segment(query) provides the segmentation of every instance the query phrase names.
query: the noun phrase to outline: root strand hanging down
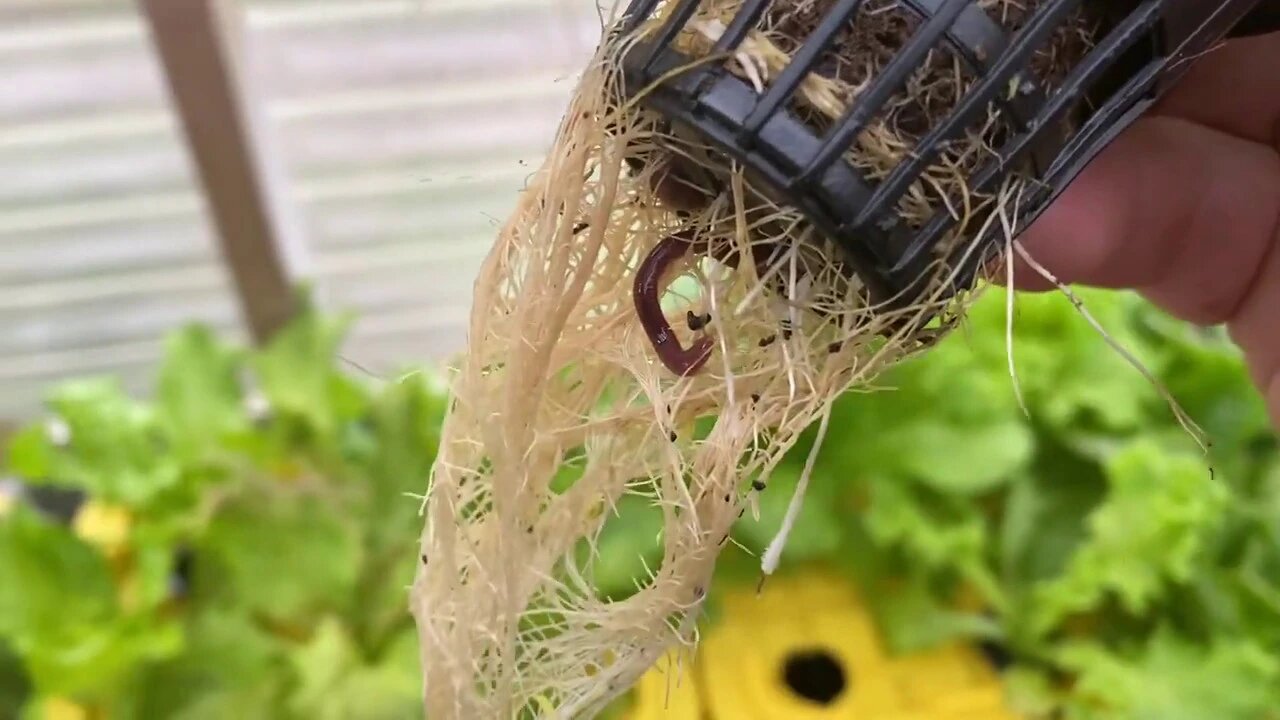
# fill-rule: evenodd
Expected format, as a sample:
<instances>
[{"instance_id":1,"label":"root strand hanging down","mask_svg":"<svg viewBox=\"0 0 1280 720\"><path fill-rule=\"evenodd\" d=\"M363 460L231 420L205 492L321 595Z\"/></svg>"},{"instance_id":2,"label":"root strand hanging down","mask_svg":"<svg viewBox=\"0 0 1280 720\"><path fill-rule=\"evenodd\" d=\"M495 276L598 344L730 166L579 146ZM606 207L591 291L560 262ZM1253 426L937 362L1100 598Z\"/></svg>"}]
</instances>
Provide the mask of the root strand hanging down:
<instances>
[{"instance_id":1,"label":"root strand hanging down","mask_svg":"<svg viewBox=\"0 0 1280 720\"><path fill-rule=\"evenodd\" d=\"M917 305L892 311L872 303L861 280L795 209L776 205L695 139L677 135L634 102L618 104L618 54L657 25L652 20L630 38L608 34L580 80L551 149L501 229L476 281L466 349L450 378L452 399L425 502L425 524L411 606L420 634L426 715L434 720L547 717L589 718L622 693L671 648L692 647L719 554L754 496L744 490L768 475L816 420L825 428L831 403L849 388L865 386L883 369L938 340L972 298L946 293L958 273L953 261L980 252L975 240L984 229L999 228L998 213L1018 189L1008 183L986 195L969 188L965 178L993 155L1005 136L993 111L951 142L898 203L902 221L919 226L941 207L956 217ZM819 132L833 124L920 23L894 1L869 0L862 14L799 90L790 111ZM939 50L852 145L845 158L874 181L885 177L976 80L958 59ZM776 78L831 0L776 0L726 67L762 92ZM604 528L629 521L636 500L660 514L660 558L627 598L608 597L595 586L593 559ZM705 0L677 44L693 57L705 57L742 0ZM1068 26L1032 64L1037 76L1049 83L1088 47L1088 25ZM982 0L990 15L1015 29L1035 0ZM804 494L798 491L778 539L765 551L764 572L775 569ZM805 484L830 480L812 476L813 456L805 470ZM923 329L925 317L939 317L938 327Z\"/></svg>"}]
</instances>

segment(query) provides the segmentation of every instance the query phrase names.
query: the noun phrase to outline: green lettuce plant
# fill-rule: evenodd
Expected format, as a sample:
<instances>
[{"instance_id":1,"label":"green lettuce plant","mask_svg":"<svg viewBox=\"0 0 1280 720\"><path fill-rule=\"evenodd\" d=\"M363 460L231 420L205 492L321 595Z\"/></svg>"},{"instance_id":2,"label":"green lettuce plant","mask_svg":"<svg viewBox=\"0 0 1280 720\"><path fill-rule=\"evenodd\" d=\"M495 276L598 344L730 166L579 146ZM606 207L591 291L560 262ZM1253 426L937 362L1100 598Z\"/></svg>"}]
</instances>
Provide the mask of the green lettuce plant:
<instances>
[{"instance_id":1,"label":"green lettuce plant","mask_svg":"<svg viewBox=\"0 0 1280 720\"><path fill-rule=\"evenodd\" d=\"M308 311L262 350L250 351L224 344L204 327L189 327L171 336L152 396L145 402L127 396L112 379L82 379L58 387L49 400L49 418L26 427L8 444L7 466L35 494L45 487L76 491L83 499L74 521L65 522L28 503L11 503L0 520L0 717L54 715L114 718L404 718L420 712L416 635L406 610L420 520L414 494L425 489L444 408L443 394L422 372L383 382L348 373L337 355L349 321Z\"/></svg>"},{"instance_id":2,"label":"green lettuce plant","mask_svg":"<svg viewBox=\"0 0 1280 720\"><path fill-rule=\"evenodd\" d=\"M1082 300L1112 337L1141 361L1203 427L1213 445L1206 454L1178 424L1165 399L1059 295L1018 297L1012 353L1025 408L1020 406L1009 367L1004 294L995 291L975 307L964 328L933 351L896 369L880 380L890 391L853 394L838 400L802 522L787 551L793 564L809 560L849 574L859 583L890 647L900 653L957 640L995 644L1010 659L1005 678L1020 710L1073 720L1264 720L1280 717L1280 470L1274 430L1238 353L1221 335L1178 324L1128 293L1085 292ZM758 554L772 536L809 450L802 442L762 496L762 521L746 523L738 535L744 546ZM755 578L755 559L742 552L723 567L735 579Z\"/></svg>"},{"instance_id":3,"label":"green lettuce plant","mask_svg":"<svg viewBox=\"0 0 1280 720\"><path fill-rule=\"evenodd\" d=\"M1082 298L1110 335L1149 368L1207 433L1214 445L1206 455L1177 423L1163 397L1057 294L1018 298L1012 349L1021 405L1009 367L1004 294L994 291L974 308L964 327L933 351L881 377L882 389L839 399L801 518L784 554L784 573L819 566L857 581L890 649L901 653L953 641L984 642L1007 655L1006 683L1020 710L1072 720L1273 720L1280 705L1280 458L1266 412L1235 351L1220 334L1187 328L1128 294L1088 292ZM48 417L22 430L9 444L6 464L28 488L74 489L86 499L81 513L68 523L20 502L0 516L0 717L51 710L114 718L419 718L417 643L405 602L421 520L413 494L424 490L446 401L435 376L415 372L387 382L355 373L337 357L349 320L308 312L261 351L228 346L198 326L174 334L150 399L132 399L108 379L65 383L50 396ZM778 527L809 450L810 436L778 468L726 551L710 601L715 623L717 588L759 580L758 557ZM602 538L594 576L605 594L625 597L644 568L660 561L655 515L630 498L629 522L610 522Z\"/></svg>"}]
</instances>

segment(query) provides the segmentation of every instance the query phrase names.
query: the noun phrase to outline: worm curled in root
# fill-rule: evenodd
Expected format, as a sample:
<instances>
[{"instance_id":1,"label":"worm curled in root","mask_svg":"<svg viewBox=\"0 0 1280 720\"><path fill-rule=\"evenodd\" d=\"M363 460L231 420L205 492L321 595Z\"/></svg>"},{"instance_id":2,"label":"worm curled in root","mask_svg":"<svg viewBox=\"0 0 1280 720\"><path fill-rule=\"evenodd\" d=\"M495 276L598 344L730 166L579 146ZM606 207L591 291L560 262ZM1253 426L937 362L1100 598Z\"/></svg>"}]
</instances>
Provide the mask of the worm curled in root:
<instances>
[{"instance_id":1,"label":"worm curled in root","mask_svg":"<svg viewBox=\"0 0 1280 720\"><path fill-rule=\"evenodd\" d=\"M714 344L710 337L702 334L689 349L682 347L662 309L660 299L665 286L662 279L670 267L692 251L708 255L728 266L737 265L739 253L725 243L716 244L694 241L684 233L677 233L664 238L645 258L638 270L633 289L633 300L637 315L654 349L666 367L678 375L687 376L696 373L709 358ZM763 277L767 271L768 263L781 249L773 243L752 248L751 253L758 275ZM710 316L696 316L690 311L690 330L702 331L711 320Z\"/></svg>"},{"instance_id":2,"label":"worm curled in root","mask_svg":"<svg viewBox=\"0 0 1280 720\"><path fill-rule=\"evenodd\" d=\"M661 307L660 296L665 287L663 280L666 271L689 252L692 242L679 233L664 238L643 261L637 273L633 289L633 300L639 320L660 359L668 369L680 376L687 376L697 372L709 358L714 344L710 337L702 335L688 348L682 347Z\"/></svg>"},{"instance_id":3,"label":"worm curled in root","mask_svg":"<svg viewBox=\"0 0 1280 720\"><path fill-rule=\"evenodd\" d=\"M633 300L638 318L659 358L668 369L682 377L697 373L710 357L715 342L705 334L700 335L689 348L682 347L661 307L660 299L665 287L662 279L670 267L691 252L709 256L726 265L733 266L739 262L739 253L728 241L696 240L686 232L678 232L663 239L641 262L633 287ZM626 159L634 171L641 172L652 163L656 167L649 179L649 188L653 195L665 208L685 217L710 205L712 199L724 191L722 184L690 161L677 155L664 153L628 155ZM774 244L768 244L751 248L752 260L762 277L770 257L779 250ZM690 329L696 332L702 331L711 318L691 315Z\"/></svg>"}]
</instances>

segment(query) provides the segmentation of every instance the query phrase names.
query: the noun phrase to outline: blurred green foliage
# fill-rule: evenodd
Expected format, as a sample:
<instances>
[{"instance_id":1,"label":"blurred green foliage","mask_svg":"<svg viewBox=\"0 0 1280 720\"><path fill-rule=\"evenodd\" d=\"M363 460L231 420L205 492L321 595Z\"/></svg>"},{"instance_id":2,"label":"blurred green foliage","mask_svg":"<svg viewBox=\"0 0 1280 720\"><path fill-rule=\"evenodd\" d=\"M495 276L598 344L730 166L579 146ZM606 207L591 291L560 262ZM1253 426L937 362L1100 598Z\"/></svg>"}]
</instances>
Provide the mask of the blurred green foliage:
<instances>
[{"instance_id":1,"label":"blurred green foliage","mask_svg":"<svg viewBox=\"0 0 1280 720\"><path fill-rule=\"evenodd\" d=\"M1127 293L1083 293L1086 304L1112 336L1160 378L1215 443L1207 457L1178 425L1163 397L1057 294L1018 298L1013 353L1026 412L1020 407L1009 371L1004 293L992 292L974 308L964 327L931 352L882 376L883 391L850 394L838 401L799 524L784 554L783 572L815 563L847 573L859 582L890 647L901 652L959 639L996 643L1011 656L1006 683L1022 708L1073 720L1274 720L1280 704L1280 463L1273 429L1236 351L1222 336L1177 324ZM336 356L348 321L309 312L261 351L227 347L199 326L174 334L151 401L132 400L109 380L83 380L60 386L48 403L58 431L41 422L18 433L7 450L8 469L27 484L77 489L96 507L128 516L122 538L14 505L0 517L0 716L71 701L95 718L322 718L362 720L420 717L417 643L405 602L421 526L413 494L424 490L446 401L434 379L420 373L377 383L346 372ZM658 513L633 497L601 538L594 578L606 595L626 596L645 565L659 563ZM776 531L809 451L810 435L778 468L759 497L759 516L742 520L721 564L717 585L758 580L758 556ZM260 393L265 414L245 402Z\"/></svg>"},{"instance_id":2,"label":"blurred green foliage","mask_svg":"<svg viewBox=\"0 0 1280 720\"><path fill-rule=\"evenodd\" d=\"M189 327L171 336L154 394L148 403L129 398L112 380L87 379L60 386L48 401L55 428L43 421L25 428L9 443L8 468L34 491L45 485L81 492L85 501L73 522L62 522L25 503L12 505L0 521L0 717L52 715L113 718L407 718L421 713L417 645L404 591L412 579L420 520L414 494L424 491L444 409L443 393L421 372L378 383L346 373L337 354L349 322L309 311L259 352L226 346L203 327Z\"/></svg>"},{"instance_id":3,"label":"blurred green foliage","mask_svg":"<svg viewBox=\"0 0 1280 720\"><path fill-rule=\"evenodd\" d=\"M1033 717L1085 720L1273 720L1280 718L1280 457L1266 409L1237 351L1221 333L1179 324L1130 293L1084 291L1079 298L1112 338L1141 362L1203 428L1213 445L1207 455L1181 426L1163 395L1059 294L1020 296L1015 305L1013 355L1023 412L1010 371L1005 293L993 290L974 307L964 326L934 349L877 379L878 391L852 393L838 400L798 524L785 549L781 571L835 570L855 579L891 651L904 653L956 640L989 644L1009 658L1005 679L1018 708ZM719 567L717 585L759 582L759 558L779 527L812 445L813 428L768 480L756 517L743 518ZM661 560L651 537L620 523L605 538L644 537L630 552L653 566Z\"/></svg>"},{"instance_id":4,"label":"blurred green foliage","mask_svg":"<svg viewBox=\"0 0 1280 720\"><path fill-rule=\"evenodd\" d=\"M995 643L1011 656L1007 682L1021 709L1071 720L1263 720L1280 718L1280 459L1266 409L1237 351L1222 335L1179 324L1129 293L1083 292L1080 298L1109 334L1159 379L1206 432L1212 444L1208 455L1183 431L1163 396L1058 294L1017 297L1012 351L1026 412L1019 405L1010 374L1004 292L993 291L975 306L964 327L928 354L897 367L879 381L891 391L848 395L837 403L804 511L803 526L786 549L792 563L812 559L856 577L890 647L900 652L958 639ZM745 523L738 538L751 552L761 552L777 526L811 445L799 445L762 495L762 521ZM736 552L722 572L757 573L753 557Z\"/></svg>"}]
</instances>

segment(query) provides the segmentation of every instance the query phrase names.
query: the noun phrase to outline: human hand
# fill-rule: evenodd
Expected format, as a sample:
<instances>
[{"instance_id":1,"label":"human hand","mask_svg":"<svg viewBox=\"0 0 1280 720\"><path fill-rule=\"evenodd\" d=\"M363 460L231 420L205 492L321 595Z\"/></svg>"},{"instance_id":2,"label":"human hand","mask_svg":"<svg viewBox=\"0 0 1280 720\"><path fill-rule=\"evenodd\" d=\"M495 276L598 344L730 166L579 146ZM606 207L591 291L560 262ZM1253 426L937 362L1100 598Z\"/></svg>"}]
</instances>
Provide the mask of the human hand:
<instances>
[{"instance_id":1,"label":"human hand","mask_svg":"<svg viewBox=\"0 0 1280 720\"><path fill-rule=\"evenodd\" d=\"M1134 290L1174 315L1200 325L1227 325L1232 338L1245 352L1252 376L1267 399L1273 420L1280 428L1280 74L1280 33L1232 40L1203 57L1157 107L1113 142L1018 240L1030 256L1065 283ZM1019 290L1044 291L1054 287L1019 258L1014 261L1015 285Z\"/></svg>"}]
</instances>

